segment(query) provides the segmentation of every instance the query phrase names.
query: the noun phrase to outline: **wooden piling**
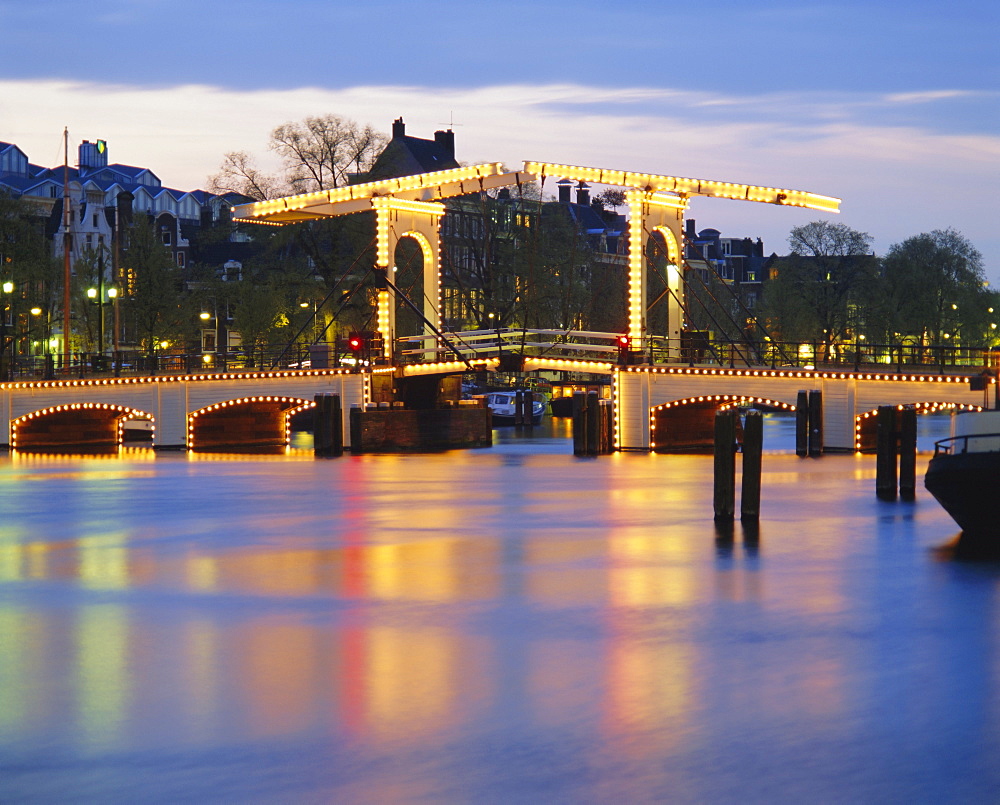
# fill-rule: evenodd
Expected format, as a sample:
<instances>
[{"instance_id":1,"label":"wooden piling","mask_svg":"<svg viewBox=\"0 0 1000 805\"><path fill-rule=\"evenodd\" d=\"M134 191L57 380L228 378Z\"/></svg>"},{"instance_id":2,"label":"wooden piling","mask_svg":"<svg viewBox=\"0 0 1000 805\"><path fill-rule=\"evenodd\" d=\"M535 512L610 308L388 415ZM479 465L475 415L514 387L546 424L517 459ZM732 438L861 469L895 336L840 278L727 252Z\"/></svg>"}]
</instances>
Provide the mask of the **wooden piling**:
<instances>
[{"instance_id":1,"label":"wooden piling","mask_svg":"<svg viewBox=\"0 0 1000 805\"><path fill-rule=\"evenodd\" d=\"M601 414L601 453L606 454L611 454L614 450L614 431L613 410L612 401L603 399L599 401L599 406Z\"/></svg>"},{"instance_id":2,"label":"wooden piling","mask_svg":"<svg viewBox=\"0 0 1000 805\"><path fill-rule=\"evenodd\" d=\"M915 501L916 485L917 420L917 411L914 405L906 405L899 413L899 493L902 501Z\"/></svg>"},{"instance_id":3,"label":"wooden piling","mask_svg":"<svg viewBox=\"0 0 1000 805\"><path fill-rule=\"evenodd\" d=\"M340 395L329 395L329 401L330 455L334 457L342 456L344 451L344 439L343 412Z\"/></svg>"},{"instance_id":4,"label":"wooden piling","mask_svg":"<svg viewBox=\"0 0 1000 805\"><path fill-rule=\"evenodd\" d=\"M572 421L574 454L579 456L587 454L586 406L587 398L585 392L574 392L572 398Z\"/></svg>"},{"instance_id":5,"label":"wooden piling","mask_svg":"<svg viewBox=\"0 0 1000 805\"><path fill-rule=\"evenodd\" d=\"M796 417L796 456L805 457L808 453L809 415L808 392L804 390L800 390L797 394L797 398L795 411Z\"/></svg>"},{"instance_id":6,"label":"wooden piling","mask_svg":"<svg viewBox=\"0 0 1000 805\"><path fill-rule=\"evenodd\" d=\"M822 455L824 438L823 427L823 415L822 394L821 390L811 390L808 395L809 417L809 426L808 449L809 456L815 457Z\"/></svg>"},{"instance_id":7,"label":"wooden piling","mask_svg":"<svg viewBox=\"0 0 1000 805\"><path fill-rule=\"evenodd\" d=\"M586 412L587 448L587 455L597 455L600 453L601 431L601 410L599 404L599 396L597 391L591 391L587 393Z\"/></svg>"},{"instance_id":8,"label":"wooden piling","mask_svg":"<svg viewBox=\"0 0 1000 805\"><path fill-rule=\"evenodd\" d=\"M314 394L313 425L313 432L314 454L318 456L324 455L329 443L328 420L326 413L326 401L327 395L323 394Z\"/></svg>"},{"instance_id":9,"label":"wooden piling","mask_svg":"<svg viewBox=\"0 0 1000 805\"><path fill-rule=\"evenodd\" d=\"M888 405L878 406L876 417L876 495L879 500L894 501L897 496L897 449L896 426L896 410L894 406Z\"/></svg>"},{"instance_id":10,"label":"wooden piling","mask_svg":"<svg viewBox=\"0 0 1000 805\"><path fill-rule=\"evenodd\" d=\"M732 521L735 513L735 466L736 412L734 408L716 412L714 434L714 516L716 521Z\"/></svg>"},{"instance_id":11,"label":"wooden piling","mask_svg":"<svg viewBox=\"0 0 1000 805\"><path fill-rule=\"evenodd\" d=\"M339 456L343 454L343 422L340 396L328 394L314 395L314 456Z\"/></svg>"},{"instance_id":12,"label":"wooden piling","mask_svg":"<svg viewBox=\"0 0 1000 805\"><path fill-rule=\"evenodd\" d=\"M763 428L763 421L760 411L748 410L743 424L742 462L741 521L759 521L760 507Z\"/></svg>"}]
</instances>

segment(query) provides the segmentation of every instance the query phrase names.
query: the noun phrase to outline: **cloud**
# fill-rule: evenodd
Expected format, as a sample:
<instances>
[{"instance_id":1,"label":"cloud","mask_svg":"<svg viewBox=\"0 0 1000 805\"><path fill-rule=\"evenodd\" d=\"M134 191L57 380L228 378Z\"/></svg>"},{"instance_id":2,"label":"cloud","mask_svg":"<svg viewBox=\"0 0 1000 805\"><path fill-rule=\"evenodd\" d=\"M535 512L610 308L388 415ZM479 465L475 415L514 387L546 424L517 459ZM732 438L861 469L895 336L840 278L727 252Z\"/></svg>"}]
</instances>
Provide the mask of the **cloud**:
<instances>
[{"instance_id":1,"label":"cloud","mask_svg":"<svg viewBox=\"0 0 1000 805\"><path fill-rule=\"evenodd\" d=\"M266 147L270 130L283 122L331 112L387 130L392 120L403 115L410 135L428 137L454 120L459 158L468 162L501 161L514 168L527 159L616 168L807 190L844 198L844 223L873 234L880 251L912 234L952 225L983 250L991 276L1000 276L1000 241L994 231L999 209L993 180L1000 153L1000 137L990 133L941 127L935 104L982 103L975 93L933 91L887 96L865 93L787 93L744 96L636 86L622 89L566 83L491 85L471 89L410 86L358 86L337 90L303 87L292 90L235 91L201 84L155 88L62 81L0 81L0 140L18 143L35 163L50 165L61 163L61 132L68 124L72 140L107 139L112 161L150 167L167 185L189 190L204 185L228 151L244 150L255 154L262 168L277 167ZM781 252L788 229L801 222L799 213L740 203L720 204L692 201L692 213L737 236L763 236L768 247ZM927 107L928 117L897 119L892 111L901 104Z\"/></svg>"}]
</instances>

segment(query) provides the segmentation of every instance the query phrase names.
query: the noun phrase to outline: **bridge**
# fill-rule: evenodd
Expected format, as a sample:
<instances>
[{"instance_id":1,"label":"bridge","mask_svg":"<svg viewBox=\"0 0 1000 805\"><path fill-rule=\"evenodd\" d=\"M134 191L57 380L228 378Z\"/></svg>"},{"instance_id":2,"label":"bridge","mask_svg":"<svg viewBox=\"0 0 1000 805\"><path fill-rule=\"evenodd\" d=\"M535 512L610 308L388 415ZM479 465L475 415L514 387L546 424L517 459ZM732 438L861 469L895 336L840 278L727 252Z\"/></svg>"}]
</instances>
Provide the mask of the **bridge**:
<instances>
[{"instance_id":1,"label":"bridge","mask_svg":"<svg viewBox=\"0 0 1000 805\"><path fill-rule=\"evenodd\" d=\"M425 396L458 407L457 394L442 394L443 378L471 371L555 371L612 376L616 449L655 450L670 446L679 433L702 429L716 408L732 405L790 410L802 391L821 391L826 448L849 451L866 447L872 413L880 404L915 405L927 410L980 408L995 397L996 377L976 373L980 366L903 369L902 352L895 372L888 365L818 368L815 347L810 366L782 366L802 351L732 345L727 357L714 353L712 366L684 349L683 216L691 196L705 196L837 212L840 200L804 191L540 162L525 162L521 171L505 172L497 162L355 185L237 206L233 220L280 225L369 211L375 212L377 289L376 314L380 353L350 368L294 367L148 376L45 379L0 383L0 419L8 424L0 444L19 450L121 444L127 431L141 424L151 429L153 447L197 450L287 444L292 417L313 407L318 394L340 396L346 445L351 447L349 420L351 408L405 407L407 384ZM441 332L440 229L444 199L551 177L624 188L629 213L628 316L625 333L567 332L541 329ZM419 245L423 260L423 298L420 305L403 298L390 279L397 244L408 237ZM648 319L647 279L652 241L667 255L667 332L651 334ZM399 301L409 304L425 322L422 334L399 337L394 316Z\"/></svg>"},{"instance_id":2,"label":"bridge","mask_svg":"<svg viewBox=\"0 0 1000 805\"><path fill-rule=\"evenodd\" d=\"M351 407L392 406L402 386L412 379L454 376L469 371L498 370L503 359L497 354L488 357L365 369L310 369L122 378L104 377L0 384L0 416L7 424L3 445L15 449L81 448L122 444L129 426L149 423L154 447L199 450L288 445L292 416L314 407L316 395L335 394L341 398L345 445L351 448L349 418ZM874 413L879 405L914 405L923 410L972 410L991 406L996 395L996 377L968 373L809 370L792 368L655 365L621 366L612 361L540 354L518 357L520 371L558 371L611 376L617 450L655 450L675 446L677 432L689 435L710 428L715 409L726 406L754 406L777 410L793 410L800 391L821 391L825 449L851 451L870 446L874 433Z\"/></svg>"}]
</instances>

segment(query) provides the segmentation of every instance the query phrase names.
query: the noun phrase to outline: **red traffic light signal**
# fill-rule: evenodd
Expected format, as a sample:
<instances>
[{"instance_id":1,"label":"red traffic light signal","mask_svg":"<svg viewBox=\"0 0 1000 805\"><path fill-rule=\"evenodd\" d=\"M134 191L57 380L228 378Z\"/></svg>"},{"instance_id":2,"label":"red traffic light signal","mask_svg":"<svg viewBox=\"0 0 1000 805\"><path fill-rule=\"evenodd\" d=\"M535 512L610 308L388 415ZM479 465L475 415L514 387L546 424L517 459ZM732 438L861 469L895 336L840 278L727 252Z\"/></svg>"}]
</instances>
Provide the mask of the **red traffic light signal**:
<instances>
[{"instance_id":1,"label":"red traffic light signal","mask_svg":"<svg viewBox=\"0 0 1000 805\"><path fill-rule=\"evenodd\" d=\"M622 334L617 336L616 341L618 348L618 363L621 365L628 365L630 356L631 338L628 334Z\"/></svg>"},{"instance_id":2,"label":"red traffic light signal","mask_svg":"<svg viewBox=\"0 0 1000 805\"><path fill-rule=\"evenodd\" d=\"M361 334L357 333L352 333L348 339L348 348L353 352L358 353L362 351L364 347L365 341Z\"/></svg>"}]
</instances>

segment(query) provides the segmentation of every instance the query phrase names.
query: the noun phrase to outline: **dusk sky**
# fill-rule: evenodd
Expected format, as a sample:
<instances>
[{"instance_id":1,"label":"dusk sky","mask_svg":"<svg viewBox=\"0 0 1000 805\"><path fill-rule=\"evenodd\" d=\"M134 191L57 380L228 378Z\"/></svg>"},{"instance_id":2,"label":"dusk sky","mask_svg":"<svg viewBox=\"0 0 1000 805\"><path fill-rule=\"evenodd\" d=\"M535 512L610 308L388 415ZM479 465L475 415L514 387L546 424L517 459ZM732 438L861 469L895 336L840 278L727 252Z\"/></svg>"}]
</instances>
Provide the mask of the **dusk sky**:
<instances>
[{"instance_id":1,"label":"dusk sky","mask_svg":"<svg viewBox=\"0 0 1000 805\"><path fill-rule=\"evenodd\" d=\"M69 126L72 150L81 139L107 139L112 161L149 167L171 188L203 188L227 151L249 150L265 168L274 162L265 145L272 127L310 115L333 113L388 131L394 118L403 116L409 135L427 137L455 122L457 157L464 162L504 161L511 169L530 159L807 190L844 199L840 216L733 201L694 199L688 215L728 236L763 237L767 252L786 253L788 230L801 223L827 218L873 234L877 253L914 234L954 226L984 254L989 279L1000 286L1000 5L989 0L895 3L880 0L798 3L780 1L712 0L697 3L520 1L503 3L308 0L296 3L111 0L90 4L69 0L0 1L4 47L0 56L0 140L17 143L37 165L62 164L62 128Z\"/></svg>"}]
</instances>

